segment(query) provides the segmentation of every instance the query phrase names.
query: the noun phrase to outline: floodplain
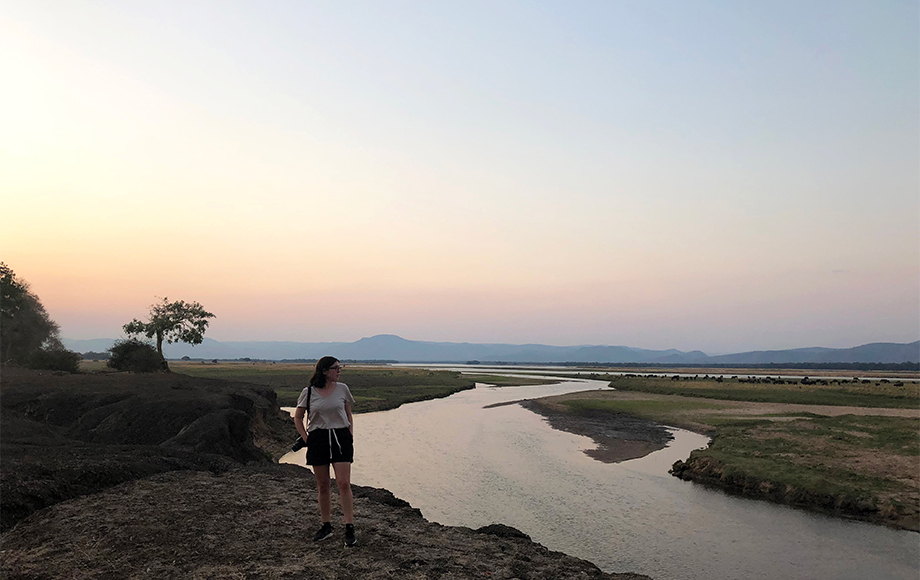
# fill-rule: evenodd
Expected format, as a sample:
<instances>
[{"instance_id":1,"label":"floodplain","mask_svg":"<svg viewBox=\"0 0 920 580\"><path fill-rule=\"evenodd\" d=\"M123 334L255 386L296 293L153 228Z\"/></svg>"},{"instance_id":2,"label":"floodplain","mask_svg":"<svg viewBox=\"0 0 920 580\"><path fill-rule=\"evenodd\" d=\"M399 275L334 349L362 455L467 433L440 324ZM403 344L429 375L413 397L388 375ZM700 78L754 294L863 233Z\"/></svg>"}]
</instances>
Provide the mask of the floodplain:
<instances>
[{"instance_id":1,"label":"floodplain","mask_svg":"<svg viewBox=\"0 0 920 580\"><path fill-rule=\"evenodd\" d=\"M908 380L799 380L759 377L709 377L685 378L613 375L609 386L616 390L576 393L536 401L553 409L584 416L625 413L710 435L713 442L705 449L694 451L686 461L676 463L671 473L679 477L718 487L730 492L914 530L920 529L920 383Z\"/></svg>"}]
</instances>

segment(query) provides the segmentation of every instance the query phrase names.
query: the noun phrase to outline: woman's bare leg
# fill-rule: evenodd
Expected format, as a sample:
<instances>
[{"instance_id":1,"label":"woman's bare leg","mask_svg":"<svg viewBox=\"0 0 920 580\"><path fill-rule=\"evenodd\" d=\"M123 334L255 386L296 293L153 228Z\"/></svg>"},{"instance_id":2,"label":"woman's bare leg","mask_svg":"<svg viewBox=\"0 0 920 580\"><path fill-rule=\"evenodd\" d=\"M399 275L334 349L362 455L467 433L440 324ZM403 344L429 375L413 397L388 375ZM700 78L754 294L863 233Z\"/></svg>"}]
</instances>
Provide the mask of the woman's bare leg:
<instances>
[{"instance_id":1,"label":"woman's bare leg","mask_svg":"<svg viewBox=\"0 0 920 580\"><path fill-rule=\"evenodd\" d=\"M330 469L329 465L323 465L319 466L311 466L316 480L317 488L318 500L322 522L331 522L331 494Z\"/></svg>"},{"instance_id":2,"label":"woman's bare leg","mask_svg":"<svg viewBox=\"0 0 920 580\"><path fill-rule=\"evenodd\" d=\"M347 462L333 463L333 467L345 523L350 524L354 524L353 501L352 490L350 484L351 464ZM327 482L328 480L328 466L327 468Z\"/></svg>"}]
</instances>

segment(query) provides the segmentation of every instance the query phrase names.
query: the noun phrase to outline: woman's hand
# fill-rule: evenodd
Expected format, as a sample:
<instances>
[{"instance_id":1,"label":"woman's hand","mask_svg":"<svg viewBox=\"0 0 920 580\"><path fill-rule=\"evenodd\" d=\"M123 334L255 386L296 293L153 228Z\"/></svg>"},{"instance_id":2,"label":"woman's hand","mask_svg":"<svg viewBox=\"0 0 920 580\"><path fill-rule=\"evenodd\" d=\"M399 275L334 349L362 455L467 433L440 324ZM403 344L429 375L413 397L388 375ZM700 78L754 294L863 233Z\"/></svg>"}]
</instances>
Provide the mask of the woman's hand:
<instances>
[{"instance_id":1,"label":"woman's hand","mask_svg":"<svg viewBox=\"0 0 920 580\"><path fill-rule=\"evenodd\" d=\"M352 436L354 436L354 427L353 422L352 407L351 403L347 402L345 404L345 410L347 418L349 422L349 430Z\"/></svg>"},{"instance_id":2,"label":"woman's hand","mask_svg":"<svg viewBox=\"0 0 920 580\"><path fill-rule=\"evenodd\" d=\"M295 427L297 431L300 435L302 440L305 442L307 441L307 432L304 426L304 417L306 409L302 407L297 407L293 419L294 419Z\"/></svg>"}]
</instances>

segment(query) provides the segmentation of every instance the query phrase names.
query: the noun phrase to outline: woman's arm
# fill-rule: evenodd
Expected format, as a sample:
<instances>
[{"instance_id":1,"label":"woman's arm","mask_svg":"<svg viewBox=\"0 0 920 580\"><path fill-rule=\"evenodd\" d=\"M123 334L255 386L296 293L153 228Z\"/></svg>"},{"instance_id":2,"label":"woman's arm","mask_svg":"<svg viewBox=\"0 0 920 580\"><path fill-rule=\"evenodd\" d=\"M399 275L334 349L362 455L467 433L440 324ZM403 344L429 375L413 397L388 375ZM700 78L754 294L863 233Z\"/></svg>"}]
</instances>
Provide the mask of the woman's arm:
<instances>
[{"instance_id":1,"label":"woman's arm","mask_svg":"<svg viewBox=\"0 0 920 580\"><path fill-rule=\"evenodd\" d=\"M347 418L349 422L349 429L352 435L354 435L354 427L353 422L352 407L351 403L345 401L345 410Z\"/></svg>"},{"instance_id":2,"label":"woman's arm","mask_svg":"<svg viewBox=\"0 0 920 580\"><path fill-rule=\"evenodd\" d=\"M306 429L304 425L304 419L306 408L302 407L297 407L294 416L295 427L297 431L305 443L307 440L307 433Z\"/></svg>"}]
</instances>

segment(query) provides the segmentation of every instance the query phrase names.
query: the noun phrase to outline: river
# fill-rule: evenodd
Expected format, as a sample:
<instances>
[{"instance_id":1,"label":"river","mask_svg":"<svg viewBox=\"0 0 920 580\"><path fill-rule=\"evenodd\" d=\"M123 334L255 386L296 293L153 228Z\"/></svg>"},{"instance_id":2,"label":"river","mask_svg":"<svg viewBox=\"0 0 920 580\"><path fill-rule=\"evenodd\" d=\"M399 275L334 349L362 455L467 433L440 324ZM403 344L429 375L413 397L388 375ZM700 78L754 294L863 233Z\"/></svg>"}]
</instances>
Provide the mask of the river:
<instances>
[{"instance_id":1,"label":"river","mask_svg":"<svg viewBox=\"0 0 920 580\"><path fill-rule=\"evenodd\" d=\"M553 430L543 418L517 405L483 408L491 404L592 389L606 389L607 382L565 379L554 385L497 388L481 385L446 398L405 405L398 409L355 416L356 458L352 473L354 484L386 488L421 511L432 522L476 528L498 522L518 528L546 547L589 560L608 572L644 573L656 580L772 579L916 579L920 570L920 534L824 516L766 502L738 498L675 478L666 473L673 461L686 458L693 449L707 445L707 437L674 428L675 439L666 448L639 459L613 464L600 463L582 452L595 446L589 438ZM303 451L285 456L282 461L304 465Z\"/></svg>"}]
</instances>

